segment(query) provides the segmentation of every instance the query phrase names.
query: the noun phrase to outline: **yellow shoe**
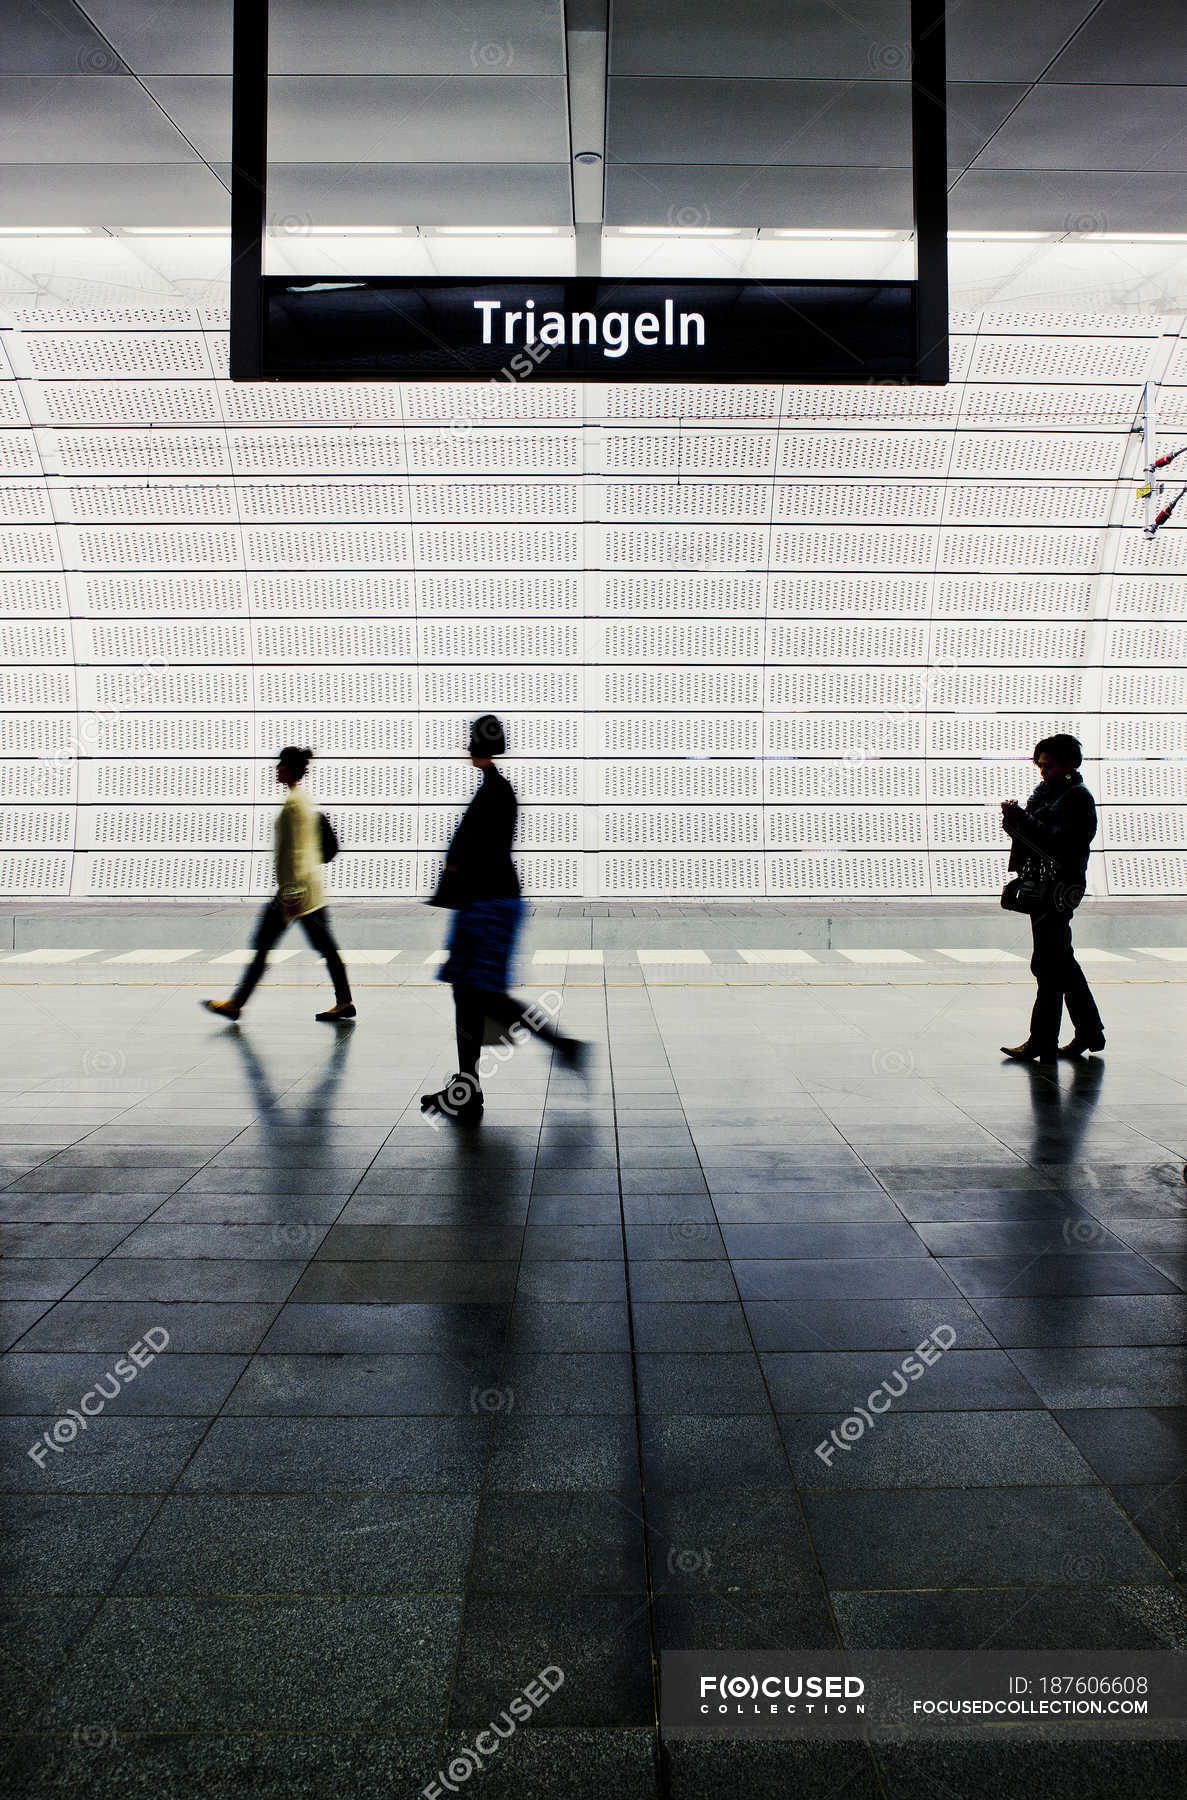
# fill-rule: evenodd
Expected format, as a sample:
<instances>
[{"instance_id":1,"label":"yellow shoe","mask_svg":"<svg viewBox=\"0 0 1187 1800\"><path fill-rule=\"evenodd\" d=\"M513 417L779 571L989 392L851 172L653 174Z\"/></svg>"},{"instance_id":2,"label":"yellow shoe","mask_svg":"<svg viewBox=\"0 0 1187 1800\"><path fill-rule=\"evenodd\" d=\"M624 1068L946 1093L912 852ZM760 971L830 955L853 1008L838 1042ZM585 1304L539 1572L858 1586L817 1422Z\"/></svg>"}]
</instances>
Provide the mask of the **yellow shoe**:
<instances>
[{"instance_id":1,"label":"yellow shoe","mask_svg":"<svg viewBox=\"0 0 1187 1800\"><path fill-rule=\"evenodd\" d=\"M204 1000L201 1004L208 1011L231 1021L237 1021L240 1016L240 1008L236 1006L230 1001Z\"/></svg>"}]
</instances>

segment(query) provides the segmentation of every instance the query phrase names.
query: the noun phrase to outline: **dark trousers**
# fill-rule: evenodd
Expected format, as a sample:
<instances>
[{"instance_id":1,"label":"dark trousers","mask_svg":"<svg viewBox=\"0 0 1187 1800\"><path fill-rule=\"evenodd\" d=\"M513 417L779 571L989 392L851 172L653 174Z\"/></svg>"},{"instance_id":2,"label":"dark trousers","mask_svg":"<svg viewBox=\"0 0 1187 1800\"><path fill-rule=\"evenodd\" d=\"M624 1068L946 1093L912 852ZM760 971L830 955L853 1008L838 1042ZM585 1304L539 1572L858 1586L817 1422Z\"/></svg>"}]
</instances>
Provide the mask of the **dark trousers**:
<instances>
[{"instance_id":1,"label":"dark trousers","mask_svg":"<svg viewBox=\"0 0 1187 1800\"><path fill-rule=\"evenodd\" d=\"M1051 911L1032 915L1033 954L1030 967L1038 988L1030 1024L1030 1041L1043 1049L1057 1045L1063 1010L1065 1002L1076 1036L1090 1041L1104 1036L1099 1012L1085 976L1074 954L1070 915Z\"/></svg>"},{"instance_id":2,"label":"dark trousers","mask_svg":"<svg viewBox=\"0 0 1187 1800\"><path fill-rule=\"evenodd\" d=\"M245 970L232 998L232 1004L241 1008L257 986L265 970L267 955L283 935L290 923L278 898L274 898L262 912L253 942L254 958ZM324 960L333 985L336 1003L349 1004L352 998L348 976L329 924L328 911L323 908L300 917L299 921L311 946Z\"/></svg>"},{"instance_id":3,"label":"dark trousers","mask_svg":"<svg viewBox=\"0 0 1187 1800\"><path fill-rule=\"evenodd\" d=\"M549 1025L545 1016L534 1007L523 1005L508 994L498 994L456 984L453 989L454 996L459 1075L470 1076L477 1086L479 1061L482 1049L486 1018L492 1019L506 1031L516 1025L521 1025L543 1041L554 1046L567 1040Z\"/></svg>"}]
</instances>

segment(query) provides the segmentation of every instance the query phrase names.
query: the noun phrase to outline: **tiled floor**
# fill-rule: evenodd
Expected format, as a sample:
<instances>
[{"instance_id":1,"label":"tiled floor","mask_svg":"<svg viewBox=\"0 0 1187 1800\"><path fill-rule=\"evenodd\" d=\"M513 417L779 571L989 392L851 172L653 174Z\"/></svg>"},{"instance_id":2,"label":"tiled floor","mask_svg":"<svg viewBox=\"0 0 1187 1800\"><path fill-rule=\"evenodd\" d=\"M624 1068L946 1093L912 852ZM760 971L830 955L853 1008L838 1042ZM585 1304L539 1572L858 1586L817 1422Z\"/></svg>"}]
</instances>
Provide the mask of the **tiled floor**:
<instances>
[{"instance_id":1,"label":"tiled floor","mask_svg":"<svg viewBox=\"0 0 1187 1800\"><path fill-rule=\"evenodd\" d=\"M137 985L63 984L64 970L8 988L0 1058L5 1447L6 1796L417 1796L544 1665L565 1670L559 1691L465 1790L472 1796L697 1800L987 1800L1033 1789L1063 1800L1159 1799L1185 1791L1183 1746L1018 1744L998 1736L887 1745L658 1741L657 1662L666 1650L1186 1649L1184 1475L1187 1470L1187 1038L1179 977L1101 982L1110 1049L1100 1062L1039 1072L1001 1063L995 1047L1023 1035L1027 996L989 969L833 971L829 985L778 985L778 966L758 963L755 986L714 984L669 962L662 985L569 985L562 1021L599 1046L588 1090L528 1045L490 1076L481 1129L431 1128L415 1098L450 1072L448 995L436 984L367 986L359 1024L336 1035L313 1022L315 971L278 970L235 1030L202 1015L174 965L137 970ZM870 1431L826 1460L815 1452L915 1345L945 1325L954 1345ZM169 1341L131 1380L113 1371L131 1345ZM99 1384L102 1408L71 1418ZM535 986L567 979L541 963Z\"/></svg>"}]
</instances>

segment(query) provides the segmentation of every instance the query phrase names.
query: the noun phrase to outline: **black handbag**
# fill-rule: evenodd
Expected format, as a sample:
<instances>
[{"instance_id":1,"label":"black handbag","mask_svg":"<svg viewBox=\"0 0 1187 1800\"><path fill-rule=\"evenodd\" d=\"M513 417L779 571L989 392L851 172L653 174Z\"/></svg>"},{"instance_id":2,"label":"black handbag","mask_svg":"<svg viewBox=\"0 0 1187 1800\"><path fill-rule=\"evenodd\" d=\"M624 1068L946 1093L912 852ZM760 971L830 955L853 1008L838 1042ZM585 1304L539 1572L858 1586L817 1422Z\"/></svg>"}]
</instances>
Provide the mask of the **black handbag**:
<instances>
[{"instance_id":1,"label":"black handbag","mask_svg":"<svg viewBox=\"0 0 1187 1800\"><path fill-rule=\"evenodd\" d=\"M323 812L318 814L319 853L322 864L330 864L340 853L340 842L334 826L326 814Z\"/></svg>"},{"instance_id":2,"label":"black handbag","mask_svg":"<svg viewBox=\"0 0 1187 1800\"><path fill-rule=\"evenodd\" d=\"M1063 874L1058 863L1048 858L1033 856L1026 858L1018 873L1006 883L1001 896L1002 909L1033 916L1049 913L1070 916L1085 894L1084 882L1069 881Z\"/></svg>"}]
</instances>

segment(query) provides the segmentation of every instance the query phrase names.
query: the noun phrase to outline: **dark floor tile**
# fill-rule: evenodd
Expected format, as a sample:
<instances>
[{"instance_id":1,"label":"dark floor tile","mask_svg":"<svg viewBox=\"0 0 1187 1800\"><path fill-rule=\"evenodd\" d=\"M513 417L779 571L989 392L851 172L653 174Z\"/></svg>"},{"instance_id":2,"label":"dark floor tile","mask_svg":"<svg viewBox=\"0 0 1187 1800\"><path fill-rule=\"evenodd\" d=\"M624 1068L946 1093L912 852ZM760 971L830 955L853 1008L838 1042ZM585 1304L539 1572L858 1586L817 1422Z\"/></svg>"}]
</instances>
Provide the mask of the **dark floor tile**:
<instances>
[{"instance_id":1,"label":"dark floor tile","mask_svg":"<svg viewBox=\"0 0 1187 1800\"><path fill-rule=\"evenodd\" d=\"M575 1225L530 1223L522 1236L522 1253L525 1261L598 1260L621 1261L623 1254L622 1231L616 1222L608 1225L581 1224Z\"/></svg>"},{"instance_id":2,"label":"dark floor tile","mask_svg":"<svg viewBox=\"0 0 1187 1800\"><path fill-rule=\"evenodd\" d=\"M1114 1497L1127 1514L1136 1530L1146 1539L1177 1581L1182 1582L1187 1576L1187 1477L1180 1481L1153 1486L1128 1485L1113 1487Z\"/></svg>"},{"instance_id":3,"label":"dark floor tile","mask_svg":"<svg viewBox=\"0 0 1187 1800\"><path fill-rule=\"evenodd\" d=\"M405 1225L372 1225L340 1224L329 1229L318 1251L318 1262L388 1261L402 1264L423 1261L467 1263L479 1259L512 1260L519 1256L523 1233L519 1224L487 1224L431 1225L419 1222Z\"/></svg>"},{"instance_id":4,"label":"dark floor tile","mask_svg":"<svg viewBox=\"0 0 1187 1800\"><path fill-rule=\"evenodd\" d=\"M0 1411L8 1413L61 1415L85 1399L100 1412L109 1407L120 1414L214 1415L223 1403L247 1362L242 1356L170 1354L167 1345L142 1367L125 1357L123 1375L88 1354L13 1351L5 1358L0 1385Z\"/></svg>"},{"instance_id":5,"label":"dark floor tile","mask_svg":"<svg viewBox=\"0 0 1187 1800\"><path fill-rule=\"evenodd\" d=\"M836 1223L901 1223L902 1215L891 1198L879 1189L830 1190L807 1188L793 1193L726 1193L714 1184L714 1206L716 1215L723 1227L731 1225L824 1225Z\"/></svg>"},{"instance_id":6,"label":"dark floor tile","mask_svg":"<svg viewBox=\"0 0 1187 1800\"><path fill-rule=\"evenodd\" d=\"M264 1352L432 1352L442 1350L462 1357L485 1356L498 1350L504 1341L510 1309L505 1305L430 1303L377 1304L344 1302L319 1304L289 1304L283 1307L259 1348Z\"/></svg>"},{"instance_id":7,"label":"dark floor tile","mask_svg":"<svg viewBox=\"0 0 1187 1800\"><path fill-rule=\"evenodd\" d=\"M104 1257L133 1229L128 1222L112 1223L39 1223L6 1224L0 1230L0 1243L5 1258Z\"/></svg>"},{"instance_id":8,"label":"dark floor tile","mask_svg":"<svg viewBox=\"0 0 1187 1800\"><path fill-rule=\"evenodd\" d=\"M499 1389L510 1397L506 1409L520 1414L634 1414L635 1405L630 1356L624 1352L580 1353L520 1353L508 1357L499 1374Z\"/></svg>"},{"instance_id":9,"label":"dark floor tile","mask_svg":"<svg viewBox=\"0 0 1187 1800\"><path fill-rule=\"evenodd\" d=\"M1181 1592L1168 1585L1117 1586L1093 1584L1021 1588L992 1586L936 1592L882 1592L834 1591L830 1598L847 1649L883 1649L889 1646L913 1653L1012 1650L1184 1651L1187 1646L1187 1604Z\"/></svg>"},{"instance_id":10,"label":"dark floor tile","mask_svg":"<svg viewBox=\"0 0 1187 1800\"><path fill-rule=\"evenodd\" d=\"M816 1352L764 1353L761 1364L777 1411L784 1412L848 1412L881 1390L895 1408L918 1411L1038 1407L1040 1399L1003 1350L948 1350L941 1356L933 1343L925 1346L933 1360L929 1363L912 1351L905 1358L888 1358L885 1352Z\"/></svg>"},{"instance_id":11,"label":"dark floor tile","mask_svg":"<svg viewBox=\"0 0 1187 1800\"><path fill-rule=\"evenodd\" d=\"M1169 1295L1042 1297L1038 1296L1020 1299L978 1297L976 1309L999 1343L1005 1346L1073 1346L1159 1344L1180 1344L1187 1335L1187 1296Z\"/></svg>"},{"instance_id":12,"label":"dark floor tile","mask_svg":"<svg viewBox=\"0 0 1187 1800\"><path fill-rule=\"evenodd\" d=\"M29 1448L54 1429L57 1423L52 1414L0 1418L0 1490L27 1492L128 1493L165 1491L170 1488L206 1431L206 1420L191 1418L119 1417L110 1412L94 1418L84 1431L71 1420L78 1434L57 1453L51 1448L43 1463L29 1456Z\"/></svg>"},{"instance_id":13,"label":"dark floor tile","mask_svg":"<svg viewBox=\"0 0 1187 1800\"><path fill-rule=\"evenodd\" d=\"M579 1490L623 1491L638 1483L637 1445L634 1418L614 1416L517 1416L505 1413L497 1416L494 1446L487 1478L489 1490L536 1492Z\"/></svg>"},{"instance_id":14,"label":"dark floor tile","mask_svg":"<svg viewBox=\"0 0 1187 1800\"><path fill-rule=\"evenodd\" d=\"M1086 1208L1058 1190L1046 1186L1031 1188L959 1188L944 1190L896 1192L896 1201L903 1215L914 1223L945 1223L954 1225L1054 1221L1061 1226L1065 1220L1076 1222L1093 1216Z\"/></svg>"},{"instance_id":15,"label":"dark floor tile","mask_svg":"<svg viewBox=\"0 0 1187 1800\"><path fill-rule=\"evenodd\" d=\"M256 1347L279 1310L278 1303L173 1302L77 1302L65 1300L47 1310L20 1344L21 1351L123 1352L156 1325L169 1332L169 1348L175 1352L248 1353Z\"/></svg>"},{"instance_id":16,"label":"dark floor tile","mask_svg":"<svg viewBox=\"0 0 1187 1800\"><path fill-rule=\"evenodd\" d=\"M630 1345L627 1306L617 1301L578 1304L530 1299L518 1293L507 1334L507 1350L514 1353L536 1353L629 1351Z\"/></svg>"},{"instance_id":17,"label":"dark floor tile","mask_svg":"<svg viewBox=\"0 0 1187 1800\"><path fill-rule=\"evenodd\" d=\"M1090 1470L1046 1412L1000 1412L887 1414L830 1458L816 1455L818 1444L832 1445L821 1414L780 1415L780 1427L797 1484L804 1488L963 1488L1090 1483Z\"/></svg>"},{"instance_id":18,"label":"dark floor tile","mask_svg":"<svg viewBox=\"0 0 1187 1800\"><path fill-rule=\"evenodd\" d=\"M96 1193L17 1194L9 1189L0 1200L0 1216L7 1221L29 1224L44 1223L69 1228L75 1224L118 1223L125 1233L158 1211L161 1206L171 1204L163 1196L138 1194L110 1196Z\"/></svg>"},{"instance_id":19,"label":"dark floor tile","mask_svg":"<svg viewBox=\"0 0 1187 1800\"><path fill-rule=\"evenodd\" d=\"M51 1493L6 1494L0 1501L3 1534L0 1540L0 1591L12 1595L105 1594L160 1503L156 1496Z\"/></svg>"},{"instance_id":20,"label":"dark floor tile","mask_svg":"<svg viewBox=\"0 0 1187 1800\"><path fill-rule=\"evenodd\" d=\"M471 1593L564 1595L644 1592L643 1530L637 1485L622 1492L508 1493L491 1491L483 1498L469 1583Z\"/></svg>"},{"instance_id":21,"label":"dark floor tile","mask_svg":"<svg viewBox=\"0 0 1187 1800\"><path fill-rule=\"evenodd\" d=\"M24 1800L45 1800L64 1795L85 1795L87 1800L127 1800L127 1796L155 1796L157 1800L235 1800L248 1791L255 1800L319 1800L331 1793L338 1800L369 1800L382 1791L421 1792L440 1767L435 1733L343 1732L220 1735L209 1732L131 1735L93 1726L80 1728L72 1737L30 1736L17 1740L2 1772Z\"/></svg>"},{"instance_id":22,"label":"dark floor tile","mask_svg":"<svg viewBox=\"0 0 1187 1800\"><path fill-rule=\"evenodd\" d=\"M913 1228L905 1223L809 1223L727 1224L722 1231L729 1254L737 1263L760 1259L796 1260L801 1259L826 1260L852 1258L926 1258L927 1250Z\"/></svg>"},{"instance_id":23,"label":"dark floor tile","mask_svg":"<svg viewBox=\"0 0 1187 1800\"><path fill-rule=\"evenodd\" d=\"M533 1192L527 1217L529 1227L559 1227L582 1226L617 1227L620 1219L620 1206L617 1194L553 1194L542 1192Z\"/></svg>"},{"instance_id":24,"label":"dark floor tile","mask_svg":"<svg viewBox=\"0 0 1187 1800\"><path fill-rule=\"evenodd\" d=\"M1187 1745L1177 1743L1109 1742L1094 1736L1092 1743L1038 1743L1032 1736L1000 1742L981 1732L961 1743L938 1737L901 1744L879 1744L875 1753L884 1778L887 1800L920 1800L920 1796L942 1795L947 1800L992 1800L993 1796L1042 1793L1045 1800L1119 1800L1120 1796L1141 1795L1143 1800L1175 1800L1187 1782Z\"/></svg>"},{"instance_id":25,"label":"dark floor tile","mask_svg":"<svg viewBox=\"0 0 1187 1800\"><path fill-rule=\"evenodd\" d=\"M0 1264L0 1302L18 1301L57 1300L77 1286L95 1265L94 1258L6 1258Z\"/></svg>"},{"instance_id":26,"label":"dark floor tile","mask_svg":"<svg viewBox=\"0 0 1187 1800\"><path fill-rule=\"evenodd\" d=\"M1173 1292L1175 1284L1144 1259L1128 1252L1072 1252L1065 1253L1043 1252L944 1258L943 1268L962 1292L975 1299L983 1295L1012 1297L1047 1294L1153 1294Z\"/></svg>"},{"instance_id":27,"label":"dark floor tile","mask_svg":"<svg viewBox=\"0 0 1187 1800\"><path fill-rule=\"evenodd\" d=\"M260 1227L281 1228L281 1242L284 1228L302 1226L297 1242L309 1245L311 1254L324 1237L326 1228L338 1218L343 1208L342 1197L320 1198L311 1193L223 1194L207 1195L187 1192L176 1195L159 1206L153 1217L152 1224L193 1228L214 1225L242 1228L255 1227L265 1242Z\"/></svg>"},{"instance_id":28,"label":"dark floor tile","mask_svg":"<svg viewBox=\"0 0 1187 1800\"><path fill-rule=\"evenodd\" d=\"M715 1226L716 1220L713 1202L706 1193L682 1194L633 1194L624 1196L622 1202L622 1216L628 1226L670 1227L685 1224Z\"/></svg>"},{"instance_id":29,"label":"dark floor tile","mask_svg":"<svg viewBox=\"0 0 1187 1800\"><path fill-rule=\"evenodd\" d=\"M633 1304L653 1302L736 1302L739 1297L729 1263L724 1260L675 1259L667 1261L647 1260L630 1262L631 1299Z\"/></svg>"},{"instance_id":30,"label":"dark floor tile","mask_svg":"<svg viewBox=\"0 0 1187 1800\"><path fill-rule=\"evenodd\" d=\"M50 1309L51 1303L44 1301L8 1302L0 1304L0 1353L21 1340Z\"/></svg>"},{"instance_id":31,"label":"dark floor tile","mask_svg":"<svg viewBox=\"0 0 1187 1800\"><path fill-rule=\"evenodd\" d=\"M658 1593L654 1606L656 1643L661 1656L675 1652L695 1652L706 1655L759 1651L793 1653L836 1651L836 1637L822 1589L818 1592L800 1591L792 1598L784 1593L724 1593L720 1591L698 1595Z\"/></svg>"},{"instance_id":32,"label":"dark floor tile","mask_svg":"<svg viewBox=\"0 0 1187 1800\"><path fill-rule=\"evenodd\" d=\"M475 1491L481 1482L487 1451L490 1425L487 1417L423 1417L354 1419L224 1418L215 1421L178 1485L181 1491L219 1493L292 1493Z\"/></svg>"},{"instance_id":33,"label":"dark floor tile","mask_svg":"<svg viewBox=\"0 0 1187 1800\"><path fill-rule=\"evenodd\" d=\"M966 1348L993 1347L993 1339L968 1302L952 1291L933 1299L852 1299L772 1301L747 1301L744 1311L760 1351L881 1350L907 1350L915 1347L943 1324L955 1331L958 1344Z\"/></svg>"},{"instance_id":34,"label":"dark floor tile","mask_svg":"<svg viewBox=\"0 0 1187 1800\"><path fill-rule=\"evenodd\" d=\"M755 1800L875 1800L881 1800L881 1791L868 1752L860 1744L831 1741L823 1737L784 1742L680 1738L666 1740L664 1754L670 1800ZM924 1790L919 1788L912 1800L924 1800Z\"/></svg>"},{"instance_id":35,"label":"dark floor tile","mask_svg":"<svg viewBox=\"0 0 1187 1800\"><path fill-rule=\"evenodd\" d=\"M887 1259L878 1257L852 1258L838 1259L735 1261L732 1265L742 1297L745 1301L762 1300L845 1298L880 1299L921 1299L952 1294L951 1282L938 1262L924 1257Z\"/></svg>"},{"instance_id":36,"label":"dark floor tile","mask_svg":"<svg viewBox=\"0 0 1187 1800\"><path fill-rule=\"evenodd\" d=\"M749 1593L818 1594L821 1585L816 1561L797 1501L787 1488L770 1491L728 1490L691 1493L650 1493L647 1502L647 1521L652 1577L657 1593L730 1596Z\"/></svg>"},{"instance_id":37,"label":"dark floor tile","mask_svg":"<svg viewBox=\"0 0 1187 1800\"><path fill-rule=\"evenodd\" d=\"M543 1669L560 1668L564 1682L534 1717L530 1730L569 1725L644 1725L654 1717L646 1604L639 1596L475 1596L467 1600L449 1721L452 1728L484 1726Z\"/></svg>"},{"instance_id":38,"label":"dark floor tile","mask_svg":"<svg viewBox=\"0 0 1187 1800\"><path fill-rule=\"evenodd\" d=\"M240 1259L222 1258L179 1260L164 1258L108 1258L83 1280L72 1283L71 1300L174 1301L265 1301L285 1299L305 1266L304 1259Z\"/></svg>"},{"instance_id":39,"label":"dark floor tile","mask_svg":"<svg viewBox=\"0 0 1187 1800\"><path fill-rule=\"evenodd\" d=\"M699 1351L748 1352L752 1346L742 1305L735 1299L728 1302L667 1301L632 1303L632 1312L636 1350L640 1352L695 1352Z\"/></svg>"},{"instance_id":40,"label":"dark floor tile","mask_svg":"<svg viewBox=\"0 0 1187 1800\"><path fill-rule=\"evenodd\" d=\"M597 1261L570 1262L542 1260L524 1261L519 1266L515 1287L516 1301L565 1303L603 1303L626 1300L625 1272L621 1262Z\"/></svg>"},{"instance_id":41,"label":"dark floor tile","mask_svg":"<svg viewBox=\"0 0 1187 1800\"><path fill-rule=\"evenodd\" d=\"M917 1589L1100 1584L1150 1584L1166 1580L1166 1574L1107 1494L1100 1487L985 1488L968 1491L831 1492L805 1494L804 1505L813 1542L830 1589Z\"/></svg>"},{"instance_id":42,"label":"dark floor tile","mask_svg":"<svg viewBox=\"0 0 1187 1800\"><path fill-rule=\"evenodd\" d=\"M68 1667L53 1688L37 1723L62 1728L85 1726L100 1718L114 1732L160 1728L194 1730L217 1718L222 1725L243 1730L386 1729L397 1719L406 1729L436 1729L443 1717L461 1600L437 1594L427 1598L120 1598L107 1601Z\"/></svg>"},{"instance_id":43,"label":"dark floor tile","mask_svg":"<svg viewBox=\"0 0 1187 1800\"><path fill-rule=\"evenodd\" d=\"M691 1413L704 1415L769 1414L771 1405L757 1357L750 1351L739 1353L639 1353L636 1364L640 1411L649 1414Z\"/></svg>"},{"instance_id":44,"label":"dark floor tile","mask_svg":"<svg viewBox=\"0 0 1187 1800\"><path fill-rule=\"evenodd\" d=\"M117 1587L122 1593L143 1595L441 1593L460 1592L465 1579L477 1510L476 1495L422 1493L410 1494L354 1495L326 1494L290 1496L176 1494L167 1499L124 1570Z\"/></svg>"},{"instance_id":45,"label":"dark floor tile","mask_svg":"<svg viewBox=\"0 0 1187 1800\"><path fill-rule=\"evenodd\" d=\"M497 1759L484 1763L482 1774L482 1800L558 1800L603 1800L610 1793L618 1800L655 1800L658 1793L653 1732L641 1726L617 1729L604 1726L596 1729L558 1728L549 1723L547 1704L539 1718L549 1728L522 1732L500 1746ZM473 1732L445 1735L440 1765L447 1770L451 1759L473 1750Z\"/></svg>"},{"instance_id":46,"label":"dark floor tile","mask_svg":"<svg viewBox=\"0 0 1187 1800\"><path fill-rule=\"evenodd\" d=\"M1058 1408L1172 1406L1187 1401L1187 1349L1164 1346L1080 1348L1051 1347L1013 1350L1012 1358L1047 1406Z\"/></svg>"},{"instance_id":47,"label":"dark floor tile","mask_svg":"<svg viewBox=\"0 0 1187 1800\"><path fill-rule=\"evenodd\" d=\"M40 1594L34 1599L0 1599L0 1639L5 1647L0 1659L0 1701L8 1732L19 1728L38 1704L95 1611L95 1601L89 1598L49 1599ZM0 1752L0 1781L4 1775L3 1756Z\"/></svg>"},{"instance_id":48,"label":"dark floor tile","mask_svg":"<svg viewBox=\"0 0 1187 1800\"><path fill-rule=\"evenodd\" d=\"M792 1479L774 1419L752 1415L730 1418L679 1415L643 1418L641 1427L644 1470L648 1489L683 1491L745 1487L783 1487Z\"/></svg>"},{"instance_id":49,"label":"dark floor tile","mask_svg":"<svg viewBox=\"0 0 1187 1800\"><path fill-rule=\"evenodd\" d=\"M1098 1476L1105 1483L1172 1482L1187 1478L1187 1408L1157 1408L1060 1410L1053 1416Z\"/></svg>"},{"instance_id":50,"label":"dark floor tile","mask_svg":"<svg viewBox=\"0 0 1187 1800\"><path fill-rule=\"evenodd\" d=\"M292 1291L293 1302L312 1304L363 1302L450 1304L498 1303L510 1300L515 1290L515 1261L491 1262L460 1260L453 1262L311 1262Z\"/></svg>"},{"instance_id":51,"label":"dark floor tile","mask_svg":"<svg viewBox=\"0 0 1187 1800\"><path fill-rule=\"evenodd\" d=\"M476 1414L484 1410L482 1398L495 1387L501 1359L497 1353L463 1361L454 1356L419 1353L365 1355L340 1353L260 1354L251 1361L224 1409L226 1416L297 1415L354 1417L411 1414Z\"/></svg>"},{"instance_id":52,"label":"dark floor tile","mask_svg":"<svg viewBox=\"0 0 1187 1800\"><path fill-rule=\"evenodd\" d=\"M1187 1255L1154 1250L1143 1253L1149 1266L1175 1285L1178 1290L1183 1291L1187 1290Z\"/></svg>"}]
</instances>

